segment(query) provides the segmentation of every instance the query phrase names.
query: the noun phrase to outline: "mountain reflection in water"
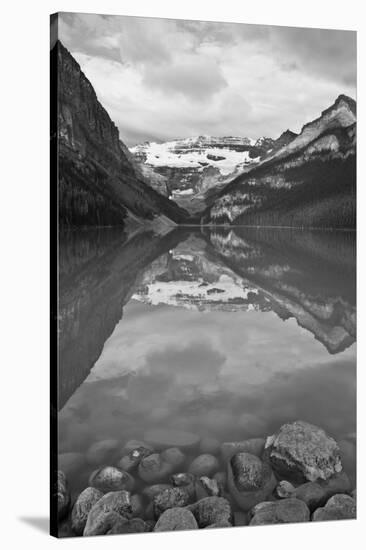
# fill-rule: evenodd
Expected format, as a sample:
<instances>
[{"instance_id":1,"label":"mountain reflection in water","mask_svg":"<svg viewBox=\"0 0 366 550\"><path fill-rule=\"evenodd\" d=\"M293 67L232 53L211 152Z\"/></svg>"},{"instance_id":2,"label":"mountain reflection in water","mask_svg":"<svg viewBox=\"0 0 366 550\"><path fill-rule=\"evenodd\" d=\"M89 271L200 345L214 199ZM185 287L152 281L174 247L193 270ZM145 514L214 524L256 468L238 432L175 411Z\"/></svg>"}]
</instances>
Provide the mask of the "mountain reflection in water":
<instances>
[{"instance_id":1,"label":"mountain reflection in water","mask_svg":"<svg viewBox=\"0 0 366 550\"><path fill-rule=\"evenodd\" d=\"M163 427L193 431L203 436L214 436L221 441L269 435L284 422L301 419L320 425L339 440L355 441L356 375L355 234L351 232L308 231L284 229L260 229L240 227L228 230L175 229L163 237L147 232L130 237L121 231L109 230L69 232L60 235L59 351L59 452L86 451L90 444L101 439L141 439L147 429ZM354 463L352 459L346 468L354 476Z\"/></svg>"}]
</instances>

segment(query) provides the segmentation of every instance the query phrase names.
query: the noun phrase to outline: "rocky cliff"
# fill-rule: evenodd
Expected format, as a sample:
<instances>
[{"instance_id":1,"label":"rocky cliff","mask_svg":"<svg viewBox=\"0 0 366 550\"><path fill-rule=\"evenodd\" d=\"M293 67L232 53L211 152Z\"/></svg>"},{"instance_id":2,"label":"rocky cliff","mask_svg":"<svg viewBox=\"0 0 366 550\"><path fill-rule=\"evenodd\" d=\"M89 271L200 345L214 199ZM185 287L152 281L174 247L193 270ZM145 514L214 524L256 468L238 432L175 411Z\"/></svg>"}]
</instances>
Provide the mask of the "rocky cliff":
<instances>
[{"instance_id":1,"label":"rocky cliff","mask_svg":"<svg viewBox=\"0 0 366 550\"><path fill-rule=\"evenodd\" d=\"M53 77L57 78L57 98L52 97L53 102L57 99L57 120L53 122L51 138L58 146L58 165L59 180L58 184L59 220L61 225L71 226L94 225L122 225L132 219L136 224L150 222L159 217L165 219L167 223L180 222L187 218L187 213L177 206L174 202L159 194L146 183L131 161L128 150L120 140L118 129L98 100L92 85L81 70L80 66L59 40L51 50L51 69Z\"/></svg>"},{"instance_id":2,"label":"rocky cliff","mask_svg":"<svg viewBox=\"0 0 366 550\"><path fill-rule=\"evenodd\" d=\"M355 227L356 161L356 103L350 98L340 95L334 104L323 112L319 118L303 126L301 133L297 136L291 137L290 141L269 154L247 173L235 179L223 189L210 197L211 206L203 220L217 223L260 225L288 225L330 227Z\"/></svg>"}]
</instances>

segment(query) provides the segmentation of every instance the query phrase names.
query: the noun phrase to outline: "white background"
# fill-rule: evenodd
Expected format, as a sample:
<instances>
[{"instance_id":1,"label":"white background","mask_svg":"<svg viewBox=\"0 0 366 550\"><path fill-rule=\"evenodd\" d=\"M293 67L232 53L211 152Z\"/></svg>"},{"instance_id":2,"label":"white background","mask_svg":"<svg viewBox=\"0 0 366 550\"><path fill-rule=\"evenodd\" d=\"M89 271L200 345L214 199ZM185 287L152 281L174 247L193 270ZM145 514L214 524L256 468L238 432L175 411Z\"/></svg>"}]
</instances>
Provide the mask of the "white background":
<instances>
[{"instance_id":1,"label":"white background","mask_svg":"<svg viewBox=\"0 0 366 550\"><path fill-rule=\"evenodd\" d=\"M169 548L238 546L242 548L307 549L361 547L365 521L364 503L365 475L365 428L363 419L366 399L363 308L365 294L362 288L364 256L360 243L364 243L366 207L365 200L365 170L362 162L365 149L364 115L365 111L365 16L362 12L363 1L345 0L267 1L203 0L165 1L161 0L119 1L64 0L44 2L6 0L2 3L1 20L1 82L0 89L1 187L0 191L1 285L0 315L1 337L0 374L1 378L0 499L1 544L3 548L52 548L58 545L69 548L119 548L132 545L136 548L162 549ZM359 319L358 393L359 397L358 521L199 531L194 533L131 535L57 541L48 536L48 426L49 349L48 342L48 242L49 175L48 141L49 130L48 113L49 14L57 11L73 11L180 18L349 29L358 30L359 75L358 96L358 150L359 154L358 197L359 283L358 287Z\"/></svg>"}]
</instances>

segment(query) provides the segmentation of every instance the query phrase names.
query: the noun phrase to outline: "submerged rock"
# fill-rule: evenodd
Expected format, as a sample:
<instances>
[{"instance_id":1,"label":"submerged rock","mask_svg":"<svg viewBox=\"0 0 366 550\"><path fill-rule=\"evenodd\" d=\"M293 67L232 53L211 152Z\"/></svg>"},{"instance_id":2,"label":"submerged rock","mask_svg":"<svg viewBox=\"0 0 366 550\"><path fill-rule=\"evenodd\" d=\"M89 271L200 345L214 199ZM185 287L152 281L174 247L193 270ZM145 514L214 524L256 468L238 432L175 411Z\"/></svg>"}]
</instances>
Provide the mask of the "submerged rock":
<instances>
[{"instance_id":1,"label":"submerged rock","mask_svg":"<svg viewBox=\"0 0 366 550\"><path fill-rule=\"evenodd\" d=\"M319 483L315 482L308 482L301 485L295 489L293 496L296 498L305 502L311 512L320 506L323 506L327 499L326 491Z\"/></svg>"},{"instance_id":2,"label":"submerged rock","mask_svg":"<svg viewBox=\"0 0 366 550\"><path fill-rule=\"evenodd\" d=\"M184 453L177 447L173 447L165 450L161 453L161 459L171 465L175 469L179 469L184 463L186 459L186 457Z\"/></svg>"},{"instance_id":3,"label":"submerged rock","mask_svg":"<svg viewBox=\"0 0 366 550\"><path fill-rule=\"evenodd\" d=\"M175 487L167 489L155 496L153 500L154 504L154 511L155 517L159 517L163 512L171 508L183 507L187 506L190 500L190 497L187 491L184 488Z\"/></svg>"},{"instance_id":4,"label":"submerged rock","mask_svg":"<svg viewBox=\"0 0 366 550\"><path fill-rule=\"evenodd\" d=\"M193 433L171 429L155 429L145 433L144 439L156 449L165 449L171 447L177 447L183 450L190 450L198 446L200 440L199 436Z\"/></svg>"},{"instance_id":5,"label":"submerged rock","mask_svg":"<svg viewBox=\"0 0 366 550\"><path fill-rule=\"evenodd\" d=\"M171 508L162 513L157 522L154 528L154 531L159 532L165 531L186 530L198 529L198 525L194 516L190 511L185 508Z\"/></svg>"},{"instance_id":6,"label":"submerged rock","mask_svg":"<svg viewBox=\"0 0 366 550\"><path fill-rule=\"evenodd\" d=\"M66 515L69 509L71 499L66 476L64 472L58 469L57 476L57 480L54 489L54 495L57 499L58 519L63 519Z\"/></svg>"},{"instance_id":7,"label":"submerged rock","mask_svg":"<svg viewBox=\"0 0 366 550\"><path fill-rule=\"evenodd\" d=\"M154 453L148 448L140 446L132 450L127 454L120 459L117 465L119 468L129 473L137 469L138 466L142 459Z\"/></svg>"},{"instance_id":8,"label":"submerged rock","mask_svg":"<svg viewBox=\"0 0 366 550\"><path fill-rule=\"evenodd\" d=\"M230 493L239 507L246 512L258 503L266 500L274 489L277 483L270 465L254 455L242 452L233 456L228 464L228 485Z\"/></svg>"},{"instance_id":9,"label":"submerged rock","mask_svg":"<svg viewBox=\"0 0 366 550\"><path fill-rule=\"evenodd\" d=\"M92 473L89 479L89 485L105 493L112 491L123 491L121 490L131 491L134 485L134 480L130 474L112 466L107 466L98 470L97 470Z\"/></svg>"},{"instance_id":10,"label":"submerged rock","mask_svg":"<svg viewBox=\"0 0 366 550\"><path fill-rule=\"evenodd\" d=\"M291 498L270 502L263 502L254 507L251 512L252 518L249 525L263 525L285 523L290 523L307 522L310 518L310 513L308 508L303 501Z\"/></svg>"},{"instance_id":11,"label":"submerged rock","mask_svg":"<svg viewBox=\"0 0 366 550\"><path fill-rule=\"evenodd\" d=\"M140 478L147 483L155 484L166 480L173 473L174 467L170 464L162 460L161 455L154 453L143 459L141 461L138 467L138 473Z\"/></svg>"},{"instance_id":12,"label":"submerged rock","mask_svg":"<svg viewBox=\"0 0 366 550\"><path fill-rule=\"evenodd\" d=\"M86 454L86 458L90 465L100 465L104 463L113 462L113 459L119 448L120 444L119 440L113 439L105 439L107 440L98 441L92 444L89 448Z\"/></svg>"},{"instance_id":13,"label":"submerged rock","mask_svg":"<svg viewBox=\"0 0 366 550\"><path fill-rule=\"evenodd\" d=\"M302 421L298 421L281 426L278 433L267 438L265 453L269 460L274 470L282 477L293 480L300 483L306 481L315 481L319 479L325 480L342 470L339 447L334 439L326 434L326 432L320 428Z\"/></svg>"},{"instance_id":14,"label":"submerged rock","mask_svg":"<svg viewBox=\"0 0 366 550\"><path fill-rule=\"evenodd\" d=\"M228 500L222 497L208 497L203 499L202 499L195 503L188 506L187 507L193 514L200 528L204 528L215 523L224 522L232 523L232 513L230 504Z\"/></svg>"},{"instance_id":15,"label":"submerged rock","mask_svg":"<svg viewBox=\"0 0 366 550\"><path fill-rule=\"evenodd\" d=\"M71 517L71 522L72 528L76 535L82 535L86 524L88 515L91 509L98 500L103 497L103 493L99 490L93 487L87 487L78 497L73 507Z\"/></svg>"},{"instance_id":16,"label":"submerged rock","mask_svg":"<svg viewBox=\"0 0 366 550\"><path fill-rule=\"evenodd\" d=\"M258 457L261 457L263 453L265 444L265 440L262 438L252 438L247 440L231 442L226 442L221 445L221 453L222 457L225 462L229 460L236 454L240 452L244 452L249 453Z\"/></svg>"},{"instance_id":17,"label":"submerged rock","mask_svg":"<svg viewBox=\"0 0 366 550\"><path fill-rule=\"evenodd\" d=\"M110 492L102 496L92 507L89 512L84 530L84 536L103 534L108 533L118 519L119 518L126 519L130 519L132 512L130 493L123 490Z\"/></svg>"},{"instance_id":18,"label":"submerged rock","mask_svg":"<svg viewBox=\"0 0 366 550\"><path fill-rule=\"evenodd\" d=\"M316 509L312 517L312 521L325 521L347 519L356 519L356 503L355 499L348 495L342 494L336 494L330 498L327 502L324 507Z\"/></svg>"},{"instance_id":19,"label":"submerged rock","mask_svg":"<svg viewBox=\"0 0 366 550\"><path fill-rule=\"evenodd\" d=\"M219 467L219 463L216 457L212 455L208 454L202 454L195 458L192 462L189 467L189 473L193 474L197 476L207 476L209 477L218 471Z\"/></svg>"},{"instance_id":20,"label":"submerged rock","mask_svg":"<svg viewBox=\"0 0 366 550\"><path fill-rule=\"evenodd\" d=\"M154 452L154 448L146 442L141 440L130 440L125 443L125 444L122 449L122 456L129 454L130 452L135 450L136 449L143 448L148 450L152 452L150 454Z\"/></svg>"}]
</instances>

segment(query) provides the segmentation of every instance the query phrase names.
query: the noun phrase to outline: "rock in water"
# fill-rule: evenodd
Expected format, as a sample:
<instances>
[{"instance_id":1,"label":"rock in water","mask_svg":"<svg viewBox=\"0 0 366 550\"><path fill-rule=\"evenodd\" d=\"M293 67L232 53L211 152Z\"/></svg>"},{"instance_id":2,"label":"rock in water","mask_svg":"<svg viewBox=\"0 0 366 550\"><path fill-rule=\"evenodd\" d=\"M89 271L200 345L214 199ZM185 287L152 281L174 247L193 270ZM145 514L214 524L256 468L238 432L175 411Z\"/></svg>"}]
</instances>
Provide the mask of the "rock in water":
<instances>
[{"instance_id":1,"label":"rock in water","mask_svg":"<svg viewBox=\"0 0 366 550\"><path fill-rule=\"evenodd\" d=\"M356 502L351 496L343 494L336 494L329 499L324 507L316 509L312 517L312 521L324 521L346 519L356 519Z\"/></svg>"},{"instance_id":2,"label":"rock in water","mask_svg":"<svg viewBox=\"0 0 366 550\"><path fill-rule=\"evenodd\" d=\"M65 473L60 470L57 473L57 478L56 485L54 488L54 494L57 498L58 514L58 519L63 519L66 515L68 511L70 504L70 493L68 487L67 479Z\"/></svg>"},{"instance_id":3,"label":"rock in water","mask_svg":"<svg viewBox=\"0 0 366 550\"><path fill-rule=\"evenodd\" d=\"M184 507L189 503L190 497L187 491L184 488L174 487L173 488L167 489L155 496L153 500L154 504L154 511L155 517L159 517L163 512L171 508Z\"/></svg>"},{"instance_id":4,"label":"rock in water","mask_svg":"<svg viewBox=\"0 0 366 550\"><path fill-rule=\"evenodd\" d=\"M174 469L172 465L162 460L161 455L154 453L143 459L141 461L138 467L138 473L140 478L147 483L156 484L160 482L164 482L172 473Z\"/></svg>"},{"instance_id":5,"label":"rock in water","mask_svg":"<svg viewBox=\"0 0 366 550\"><path fill-rule=\"evenodd\" d=\"M270 465L254 455L242 452L237 454L232 457L228 464L228 485L230 493L240 508L245 511L249 510L258 503L266 500L274 489L277 483Z\"/></svg>"},{"instance_id":6,"label":"rock in water","mask_svg":"<svg viewBox=\"0 0 366 550\"><path fill-rule=\"evenodd\" d=\"M315 481L319 479L325 480L342 470L339 447L334 439L326 434L326 432L320 428L302 421L297 421L282 426L277 434L267 438L265 449L265 454L268 458L273 468L280 476L294 481L300 483L307 481Z\"/></svg>"},{"instance_id":7,"label":"rock in water","mask_svg":"<svg viewBox=\"0 0 366 550\"><path fill-rule=\"evenodd\" d=\"M117 465L119 468L129 473L134 471L138 466L142 459L154 453L148 448L140 446L132 450L127 454L122 457L119 461Z\"/></svg>"},{"instance_id":8,"label":"rock in water","mask_svg":"<svg viewBox=\"0 0 366 550\"><path fill-rule=\"evenodd\" d=\"M185 455L180 449L176 447L172 447L165 450L161 453L161 459L165 462L172 465L174 469L180 468L184 463L186 459Z\"/></svg>"},{"instance_id":9,"label":"rock in water","mask_svg":"<svg viewBox=\"0 0 366 550\"><path fill-rule=\"evenodd\" d=\"M228 522L232 525L232 513L230 504L228 500L222 497L208 497L203 499L202 499L195 503L190 505L185 508L192 512L200 528L204 528L215 523Z\"/></svg>"},{"instance_id":10,"label":"rock in water","mask_svg":"<svg viewBox=\"0 0 366 550\"><path fill-rule=\"evenodd\" d=\"M119 441L115 439L109 439L107 440L97 441L90 446L87 452L86 457L87 461L92 465L96 466L107 463L111 461L118 450L120 445Z\"/></svg>"},{"instance_id":11,"label":"rock in water","mask_svg":"<svg viewBox=\"0 0 366 550\"><path fill-rule=\"evenodd\" d=\"M183 450L189 450L197 447L201 439L196 434L188 432L169 429L157 429L147 432L144 436L144 440L155 448L160 450L172 447L177 447Z\"/></svg>"},{"instance_id":12,"label":"rock in water","mask_svg":"<svg viewBox=\"0 0 366 550\"><path fill-rule=\"evenodd\" d=\"M192 462L189 467L189 473L190 473L199 477L202 476L207 476L209 477L218 471L219 467L219 463L216 457L212 455L208 454L202 454L195 458Z\"/></svg>"},{"instance_id":13,"label":"rock in water","mask_svg":"<svg viewBox=\"0 0 366 550\"><path fill-rule=\"evenodd\" d=\"M92 473L89 479L89 485L105 493L112 491L123 491L121 490L131 491L134 485L134 480L130 474L112 466L107 466L98 470L97 470Z\"/></svg>"},{"instance_id":14,"label":"rock in water","mask_svg":"<svg viewBox=\"0 0 366 550\"><path fill-rule=\"evenodd\" d=\"M240 452L244 452L249 453L256 456L261 457L263 453L265 444L265 440L262 438L252 438L247 440L232 442L226 442L221 445L221 452L223 460L226 462L236 454Z\"/></svg>"},{"instance_id":15,"label":"rock in water","mask_svg":"<svg viewBox=\"0 0 366 550\"><path fill-rule=\"evenodd\" d=\"M196 485L196 496L197 500L201 500L203 498L210 496L221 496L222 491L220 486L216 479L211 479L206 476L202 476L197 480Z\"/></svg>"},{"instance_id":16,"label":"rock in water","mask_svg":"<svg viewBox=\"0 0 366 550\"><path fill-rule=\"evenodd\" d=\"M91 509L98 500L103 497L103 493L97 489L92 487L87 487L79 496L76 501L73 507L71 516L71 520L72 528L76 535L82 535L86 524L88 515Z\"/></svg>"},{"instance_id":17,"label":"rock in water","mask_svg":"<svg viewBox=\"0 0 366 550\"><path fill-rule=\"evenodd\" d=\"M289 498L273 502L263 502L254 507L252 511L253 516L249 524L250 525L262 525L286 523L308 522L310 518L310 513L308 508L303 501L293 498Z\"/></svg>"},{"instance_id":18,"label":"rock in water","mask_svg":"<svg viewBox=\"0 0 366 550\"><path fill-rule=\"evenodd\" d=\"M84 536L87 536L107 533L113 526L119 517L123 520L131 519L132 511L133 513L130 498L130 493L126 491L114 491L104 495L91 507L84 530ZM111 516L107 515L111 513L113 514Z\"/></svg>"},{"instance_id":19,"label":"rock in water","mask_svg":"<svg viewBox=\"0 0 366 550\"><path fill-rule=\"evenodd\" d=\"M184 508L171 508L162 513L157 522L154 528L154 531L159 532L165 531L186 530L198 529L198 526L194 516L190 511Z\"/></svg>"}]
</instances>

